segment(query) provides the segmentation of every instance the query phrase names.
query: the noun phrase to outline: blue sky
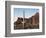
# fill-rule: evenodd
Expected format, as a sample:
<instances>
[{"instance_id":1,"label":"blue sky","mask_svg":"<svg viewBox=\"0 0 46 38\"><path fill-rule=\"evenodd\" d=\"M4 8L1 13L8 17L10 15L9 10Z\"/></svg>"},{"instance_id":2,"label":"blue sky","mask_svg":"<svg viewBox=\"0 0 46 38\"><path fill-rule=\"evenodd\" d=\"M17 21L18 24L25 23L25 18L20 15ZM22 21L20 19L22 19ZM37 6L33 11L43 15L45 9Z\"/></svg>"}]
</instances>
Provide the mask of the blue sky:
<instances>
[{"instance_id":1,"label":"blue sky","mask_svg":"<svg viewBox=\"0 0 46 38\"><path fill-rule=\"evenodd\" d=\"M25 13L25 17L30 17L38 11L39 11L39 9L31 8L14 8L14 16L17 17L23 17L23 10Z\"/></svg>"}]
</instances>

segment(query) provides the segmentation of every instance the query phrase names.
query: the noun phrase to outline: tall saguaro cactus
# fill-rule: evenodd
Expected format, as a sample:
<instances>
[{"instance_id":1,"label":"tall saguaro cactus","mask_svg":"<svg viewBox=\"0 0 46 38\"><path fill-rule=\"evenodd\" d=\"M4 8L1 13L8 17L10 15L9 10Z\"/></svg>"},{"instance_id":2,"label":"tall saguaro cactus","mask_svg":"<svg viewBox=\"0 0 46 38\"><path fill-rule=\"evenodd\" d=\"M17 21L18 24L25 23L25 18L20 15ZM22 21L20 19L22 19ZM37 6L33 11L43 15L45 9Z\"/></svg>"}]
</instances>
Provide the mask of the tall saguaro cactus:
<instances>
[{"instance_id":1,"label":"tall saguaro cactus","mask_svg":"<svg viewBox=\"0 0 46 38\"><path fill-rule=\"evenodd\" d=\"M24 29L24 25L25 21L24 22L25 16L25 11L23 9L23 27Z\"/></svg>"}]
</instances>

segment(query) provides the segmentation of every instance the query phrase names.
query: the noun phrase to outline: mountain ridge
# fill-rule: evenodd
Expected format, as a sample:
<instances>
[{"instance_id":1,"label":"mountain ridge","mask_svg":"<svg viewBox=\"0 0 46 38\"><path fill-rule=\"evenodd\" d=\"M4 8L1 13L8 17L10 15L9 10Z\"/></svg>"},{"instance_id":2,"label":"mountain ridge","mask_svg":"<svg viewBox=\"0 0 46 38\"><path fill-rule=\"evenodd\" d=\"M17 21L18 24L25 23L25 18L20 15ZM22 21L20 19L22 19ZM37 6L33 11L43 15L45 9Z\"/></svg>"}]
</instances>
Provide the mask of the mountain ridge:
<instances>
[{"instance_id":1,"label":"mountain ridge","mask_svg":"<svg viewBox=\"0 0 46 38\"><path fill-rule=\"evenodd\" d=\"M24 23L25 21L24 26L24 28L23 28L23 24L22 21L23 23L23 18L18 17L17 21L15 23L14 21L14 26L16 25L16 28L14 27L14 29L21 29L28 28L39 28L39 13L38 12L33 16L28 18L24 18Z\"/></svg>"}]
</instances>

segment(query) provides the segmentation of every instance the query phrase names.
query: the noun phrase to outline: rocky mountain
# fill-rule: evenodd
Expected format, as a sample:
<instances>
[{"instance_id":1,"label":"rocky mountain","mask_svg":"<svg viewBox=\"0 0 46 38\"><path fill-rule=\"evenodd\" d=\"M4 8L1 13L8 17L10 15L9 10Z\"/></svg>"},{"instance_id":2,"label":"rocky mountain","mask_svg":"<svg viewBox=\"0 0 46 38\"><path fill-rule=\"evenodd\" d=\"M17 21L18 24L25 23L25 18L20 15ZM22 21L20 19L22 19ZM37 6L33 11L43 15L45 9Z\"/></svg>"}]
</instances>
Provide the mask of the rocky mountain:
<instances>
[{"instance_id":1,"label":"rocky mountain","mask_svg":"<svg viewBox=\"0 0 46 38\"><path fill-rule=\"evenodd\" d=\"M14 29L34 29L35 27L35 29L39 28L39 13L38 12L33 16L28 18L24 18L24 26L23 23L23 18L18 17L17 21L14 22Z\"/></svg>"}]
</instances>

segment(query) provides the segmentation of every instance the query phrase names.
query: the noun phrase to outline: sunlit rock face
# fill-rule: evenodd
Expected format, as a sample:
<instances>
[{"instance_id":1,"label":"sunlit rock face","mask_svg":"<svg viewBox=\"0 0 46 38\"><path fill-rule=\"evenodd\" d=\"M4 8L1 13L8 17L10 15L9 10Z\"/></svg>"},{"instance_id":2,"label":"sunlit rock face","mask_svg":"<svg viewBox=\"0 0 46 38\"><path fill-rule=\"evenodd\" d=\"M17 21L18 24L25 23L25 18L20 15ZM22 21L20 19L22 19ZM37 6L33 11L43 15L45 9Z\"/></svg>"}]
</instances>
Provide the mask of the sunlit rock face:
<instances>
[{"instance_id":1,"label":"sunlit rock face","mask_svg":"<svg viewBox=\"0 0 46 38\"><path fill-rule=\"evenodd\" d=\"M17 21L14 22L14 29L38 29L39 27L39 13L37 12L36 14L31 17L27 18L24 18L24 21L23 20L23 18L19 17L18 17ZM24 23L24 24L23 26L23 21Z\"/></svg>"}]
</instances>

